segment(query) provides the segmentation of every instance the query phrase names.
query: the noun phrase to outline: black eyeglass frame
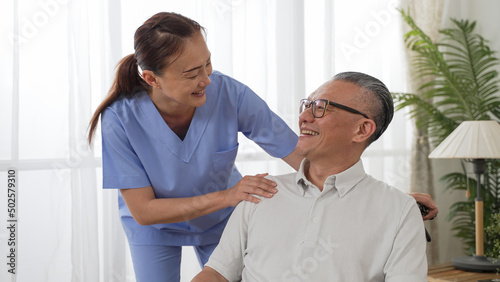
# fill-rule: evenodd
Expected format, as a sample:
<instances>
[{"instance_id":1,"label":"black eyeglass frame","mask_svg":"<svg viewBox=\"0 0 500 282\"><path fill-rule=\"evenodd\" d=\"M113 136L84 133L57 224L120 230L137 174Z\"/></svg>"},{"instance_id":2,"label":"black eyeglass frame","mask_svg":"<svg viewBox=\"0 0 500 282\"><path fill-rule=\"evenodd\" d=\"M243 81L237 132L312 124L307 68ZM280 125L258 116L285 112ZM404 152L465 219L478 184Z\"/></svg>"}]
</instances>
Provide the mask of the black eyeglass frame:
<instances>
[{"instance_id":1,"label":"black eyeglass frame","mask_svg":"<svg viewBox=\"0 0 500 282\"><path fill-rule=\"evenodd\" d=\"M307 108L314 107L312 108L311 108L313 116L316 118L320 118L324 116L326 112L326 108L330 105L348 111L352 113L359 114L368 119L370 119L367 115L357 110L347 106L328 100L324 99L317 99L313 101L311 101L307 99L301 99L300 101L299 114L301 114L300 109L303 105ZM310 105L312 104L316 105L315 102L317 101L322 101L326 104L321 115L319 116L315 115L316 111L316 107ZM304 102L307 101L307 104Z\"/></svg>"}]
</instances>

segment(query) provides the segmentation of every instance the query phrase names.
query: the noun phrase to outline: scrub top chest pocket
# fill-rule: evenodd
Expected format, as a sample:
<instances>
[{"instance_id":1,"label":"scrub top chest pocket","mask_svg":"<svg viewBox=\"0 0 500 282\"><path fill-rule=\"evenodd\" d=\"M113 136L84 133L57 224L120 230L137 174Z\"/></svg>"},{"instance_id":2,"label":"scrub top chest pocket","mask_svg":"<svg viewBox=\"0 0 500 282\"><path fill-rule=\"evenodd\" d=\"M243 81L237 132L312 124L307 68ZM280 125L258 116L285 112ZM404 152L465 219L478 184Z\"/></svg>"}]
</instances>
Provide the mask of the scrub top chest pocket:
<instances>
[{"instance_id":1,"label":"scrub top chest pocket","mask_svg":"<svg viewBox=\"0 0 500 282\"><path fill-rule=\"evenodd\" d=\"M230 179L234 169L234 164L238 149L239 144L235 144L237 145L228 150L215 152L213 154L213 158L214 168L213 175L211 175L212 180L215 182L216 186L224 190L228 185Z\"/></svg>"}]
</instances>

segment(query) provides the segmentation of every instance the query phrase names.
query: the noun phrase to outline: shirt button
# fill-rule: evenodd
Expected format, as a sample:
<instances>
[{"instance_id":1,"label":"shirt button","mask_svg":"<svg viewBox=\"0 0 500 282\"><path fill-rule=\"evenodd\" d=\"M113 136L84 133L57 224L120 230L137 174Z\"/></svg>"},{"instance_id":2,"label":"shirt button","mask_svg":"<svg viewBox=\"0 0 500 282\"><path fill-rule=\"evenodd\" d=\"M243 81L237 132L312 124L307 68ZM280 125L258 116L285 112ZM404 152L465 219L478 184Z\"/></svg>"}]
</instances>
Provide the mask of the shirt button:
<instances>
[{"instance_id":1,"label":"shirt button","mask_svg":"<svg viewBox=\"0 0 500 282\"><path fill-rule=\"evenodd\" d=\"M312 222L315 223L317 223L319 221L318 216L317 218L316 216L312 218Z\"/></svg>"}]
</instances>

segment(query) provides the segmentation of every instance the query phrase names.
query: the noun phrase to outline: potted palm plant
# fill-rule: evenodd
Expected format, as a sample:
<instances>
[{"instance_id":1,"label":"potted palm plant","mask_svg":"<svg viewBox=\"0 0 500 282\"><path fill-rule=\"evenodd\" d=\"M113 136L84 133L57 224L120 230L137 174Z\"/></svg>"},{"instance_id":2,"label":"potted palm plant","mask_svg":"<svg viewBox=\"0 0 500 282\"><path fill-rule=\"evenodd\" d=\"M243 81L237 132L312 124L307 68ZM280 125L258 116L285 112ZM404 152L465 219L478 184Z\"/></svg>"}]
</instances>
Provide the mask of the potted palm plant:
<instances>
[{"instance_id":1,"label":"potted palm plant","mask_svg":"<svg viewBox=\"0 0 500 282\"><path fill-rule=\"evenodd\" d=\"M451 19L453 26L439 31L442 37L439 42L433 42L416 24L408 12L400 10L402 17L411 30L403 36L407 46L415 56L411 63L417 73L425 82L419 86L418 93L392 93L397 110L409 107L410 115L415 119L417 128L425 133L432 145L439 145L462 121L473 120L500 120L500 91L498 73L495 68L499 66L499 61L495 56L494 52L489 48L486 40L478 34L474 33L476 22L461 20ZM471 188L468 200L456 202L450 208L448 220L452 221L452 227L455 236L461 239L465 247L465 252L469 255L474 253L475 241L474 222L475 218L474 207L475 190ZM488 162L483 184L484 214L484 223L487 228L493 222L492 215L500 213L500 160ZM476 187L476 180L467 177L466 166L462 165L463 171L445 175L442 179L446 184L446 189L453 191L458 190L467 190L467 187ZM494 247L493 241L486 238L485 243L485 252L491 251Z\"/></svg>"},{"instance_id":2,"label":"potted palm plant","mask_svg":"<svg viewBox=\"0 0 500 282\"><path fill-rule=\"evenodd\" d=\"M495 262L496 261L500 259L500 213L497 213L492 216L491 224L487 227L485 228L485 232L492 247L488 251L486 254L488 257L493 258Z\"/></svg>"}]
</instances>

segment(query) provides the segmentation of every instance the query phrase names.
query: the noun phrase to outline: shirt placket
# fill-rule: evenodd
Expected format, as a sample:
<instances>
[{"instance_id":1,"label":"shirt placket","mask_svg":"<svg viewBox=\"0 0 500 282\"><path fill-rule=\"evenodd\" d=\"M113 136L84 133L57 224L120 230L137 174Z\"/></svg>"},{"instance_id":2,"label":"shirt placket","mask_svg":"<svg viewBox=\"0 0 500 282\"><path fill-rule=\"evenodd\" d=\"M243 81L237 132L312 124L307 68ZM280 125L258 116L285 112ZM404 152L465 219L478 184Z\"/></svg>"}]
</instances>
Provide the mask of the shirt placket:
<instances>
[{"instance_id":1,"label":"shirt placket","mask_svg":"<svg viewBox=\"0 0 500 282\"><path fill-rule=\"evenodd\" d=\"M303 248L303 255L308 256L313 255L314 249L319 239L321 227L323 220L324 210L322 204L323 199L321 196L315 198L311 207L308 220L304 239Z\"/></svg>"}]
</instances>

